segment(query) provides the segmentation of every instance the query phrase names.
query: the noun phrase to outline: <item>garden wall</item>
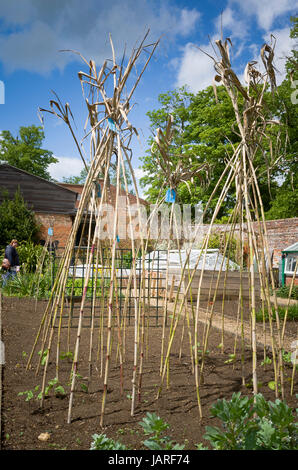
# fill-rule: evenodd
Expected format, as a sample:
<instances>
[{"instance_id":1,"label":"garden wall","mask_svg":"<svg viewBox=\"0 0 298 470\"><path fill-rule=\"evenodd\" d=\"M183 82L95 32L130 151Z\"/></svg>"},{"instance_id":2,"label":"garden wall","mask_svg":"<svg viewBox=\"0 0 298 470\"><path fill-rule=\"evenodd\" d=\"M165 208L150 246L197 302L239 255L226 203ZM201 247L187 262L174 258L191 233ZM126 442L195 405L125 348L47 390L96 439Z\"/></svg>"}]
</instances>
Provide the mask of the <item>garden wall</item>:
<instances>
[{"instance_id":1,"label":"garden wall","mask_svg":"<svg viewBox=\"0 0 298 470\"><path fill-rule=\"evenodd\" d=\"M41 224L40 239L46 240L48 233L48 228L51 227L53 228L53 241L59 240L59 246L57 247L61 248L65 247L70 232L73 224L71 215L61 214L50 214L36 213L36 219L39 224Z\"/></svg>"},{"instance_id":2,"label":"garden wall","mask_svg":"<svg viewBox=\"0 0 298 470\"><path fill-rule=\"evenodd\" d=\"M293 244L298 241L298 218L292 218L286 219L270 220L266 221L266 228L268 239L269 250L273 260L273 268L278 268L282 250ZM217 233L224 232L231 230L231 225L227 224L217 224L213 226L213 232ZM210 226L206 224L207 225L202 225L202 237L206 234ZM258 231L257 224L258 223L254 223L256 232ZM237 233L237 225L235 228L236 231L235 234Z\"/></svg>"}]
</instances>

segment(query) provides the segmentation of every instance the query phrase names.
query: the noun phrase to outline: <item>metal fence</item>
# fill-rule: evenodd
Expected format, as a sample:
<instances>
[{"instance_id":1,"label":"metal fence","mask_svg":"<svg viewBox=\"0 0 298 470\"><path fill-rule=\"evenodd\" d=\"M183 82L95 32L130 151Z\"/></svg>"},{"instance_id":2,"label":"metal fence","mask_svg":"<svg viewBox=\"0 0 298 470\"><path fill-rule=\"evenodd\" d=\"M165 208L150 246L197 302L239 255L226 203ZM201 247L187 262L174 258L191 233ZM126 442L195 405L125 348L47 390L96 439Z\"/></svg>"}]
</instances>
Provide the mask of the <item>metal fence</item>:
<instances>
[{"instance_id":1,"label":"metal fence","mask_svg":"<svg viewBox=\"0 0 298 470\"><path fill-rule=\"evenodd\" d=\"M164 262L167 250L158 250L147 254L143 263L140 253L136 253L135 266L135 272L133 268L133 254L131 249L116 249L114 279L111 280L112 262L110 249L103 249L98 252L94 252L90 263L88 263L88 247L75 248L69 269L66 287L64 295L65 301L63 309L63 318L68 320L61 326L76 326L80 313L81 304L87 273L89 268L89 280L87 284L83 320L83 326L89 327L93 319L95 327L99 325L102 318L108 315L110 294L112 290L112 305L113 311L121 321L125 320L129 324L135 316L145 312L146 319L157 325L161 324L161 310L164 306L165 288L164 282L166 267ZM54 280L62 257L54 255L52 283Z\"/></svg>"}]
</instances>

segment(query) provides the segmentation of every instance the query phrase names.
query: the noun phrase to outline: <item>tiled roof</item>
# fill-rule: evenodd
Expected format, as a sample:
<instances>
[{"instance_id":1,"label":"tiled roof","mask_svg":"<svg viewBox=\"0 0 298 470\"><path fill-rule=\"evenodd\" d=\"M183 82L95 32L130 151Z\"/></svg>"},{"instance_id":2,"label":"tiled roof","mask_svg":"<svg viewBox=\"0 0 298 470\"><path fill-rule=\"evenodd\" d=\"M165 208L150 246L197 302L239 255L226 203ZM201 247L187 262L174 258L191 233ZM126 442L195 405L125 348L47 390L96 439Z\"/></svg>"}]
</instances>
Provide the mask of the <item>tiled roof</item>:
<instances>
[{"instance_id":1,"label":"tiled roof","mask_svg":"<svg viewBox=\"0 0 298 470\"><path fill-rule=\"evenodd\" d=\"M84 185L80 184L61 183L57 183L61 186L68 189L80 194L83 192ZM114 185L110 185L110 194L111 204L115 204L116 194L116 188ZM129 194L129 199L131 204L135 204L137 203L137 199L135 195L131 194ZM146 205L148 205L148 202L141 198L139 198L141 204ZM126 196L126 194L125 190L121 189L120 190L120 196ZM103 179L98 181L101 185L101 189L103 186ZM78 200L76 203L76 207L78 206L79 202Z\"/></svg>"}]
</instances>

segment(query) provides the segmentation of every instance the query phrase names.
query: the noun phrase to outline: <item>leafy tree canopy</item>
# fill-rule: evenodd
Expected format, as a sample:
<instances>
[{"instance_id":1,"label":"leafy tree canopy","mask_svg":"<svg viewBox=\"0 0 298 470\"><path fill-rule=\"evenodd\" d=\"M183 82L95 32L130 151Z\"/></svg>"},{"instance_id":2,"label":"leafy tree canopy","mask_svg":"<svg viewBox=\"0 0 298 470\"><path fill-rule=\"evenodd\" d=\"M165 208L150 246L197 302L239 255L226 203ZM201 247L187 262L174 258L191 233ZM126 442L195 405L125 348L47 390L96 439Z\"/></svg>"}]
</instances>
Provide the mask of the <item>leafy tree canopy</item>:
<instances>
[{"instance_id":1,"label":"leafy tree canopy","mask_svg":"<svg viewBox=\"0 0 298 470\"><path fill-rule=\"evenodd\" d=\"M181 158L191 162L193 168L207 162L210 168L209 172L195 178L190 185L190 193L185 183L180 183L177 190L180 203L196 204L200 201L205 205L209 199L239 140L233 107L229 97L223 86L218 86L216 98L212 85L196 94L190 93L185 87L159 95L160 108L147 113L151 122L152 137L148 141L150 148L142 158L145 175L141 180L141 184L146 190L146 195L150 202L155 202L160 194L160 188L165 194L164 177L156 163L151 147L157 128L165 129L169 114L173 114L175 131L171 151L171 159L174 164ZM297 185L298 163L297 153L298 149L298 125L297 104L293 103L292 96L291 78L289 74L273 95L270 91L265 93L265 100L264 112L267 119L279 120L281 125L269 125L267 129L268 139L263 142L263 148L256 153L255 164L265 212L267 218L282 218L298 216L298 192ZM234 189L232 186L218 215L218 219L222 218L226 219L234 205ZM215 206L224 183L222 182L212 200L208 219ZM297 38L297 17L292 32ZM238 105L241 110L242 97L239 96Z\"/></svg>"},{"instance_id":2,"label":"leafy tree canopy","mask_svg":"<svg viewBox=\"0 0 298 470\"><path fill-rule=\"evenodd\" d=\"M44 137L44 133L42 127L33 125L27 127L21 126L19 130L19 135L15 137L7 130L1 131L0 148L0 160L6 162L11 165L48 180L52 180L47 170L50 164L58 162L58 160L54 157L52 152L41 148Z\"/></svg>"}]
</instances>

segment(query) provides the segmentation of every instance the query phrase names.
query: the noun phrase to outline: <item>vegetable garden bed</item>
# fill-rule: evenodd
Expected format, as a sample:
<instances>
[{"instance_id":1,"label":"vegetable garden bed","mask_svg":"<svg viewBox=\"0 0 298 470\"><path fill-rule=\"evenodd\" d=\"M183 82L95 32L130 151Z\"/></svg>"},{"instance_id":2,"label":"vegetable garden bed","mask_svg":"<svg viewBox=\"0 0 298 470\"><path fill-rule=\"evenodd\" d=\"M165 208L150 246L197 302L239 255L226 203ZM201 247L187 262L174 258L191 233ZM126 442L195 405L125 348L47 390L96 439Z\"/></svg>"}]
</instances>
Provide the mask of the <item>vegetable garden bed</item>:
<instances>
[{"instance_id":1,"label":"vegetable garden bed","mask_svg":"<svg viewBox=\"0 0 298 470\"><path fill-rule=\"evenodd\" d=\"M101 397L103 390L103 379L100 375L100 362L93 364L92 382L88 384L88 343L85 339L88 335L87 329L82 332L81 347L80 375L74 397L73 415L71 424L67 424L67 416L69 388L64 385L69 381L70 359L66 352L61 360L59 375L59 381L64 387L65 395L52 388L44 401L44 407L41 411L35 398L42 378L35 375L35 365L26 372L26 364L46 303L29 299L3 298L3 308L2 317L6 364L3 369L2 449L48 449L84 450L90 448L93 435L103 433L108 437L121 442L131 449L144 449L145 437L140 423L148 412L155 413L170 425L166 432L173 442L185 445L185 449L196 449L196 444L202 443L208 447L208 442L203 439L207 425L218 425L218 419L210 416L210 407L220 398L230 399L233 393L240 391L242 395L252 396L251 351L249 344L245 352L245 376L246 384L242 386L240 358L233 360L235 335L227 331L225 335L225 352L218 347L221 342L221 330L212 326L204 370L204 382L201 386L201 399L203 418L200 423L196 397L195 382L191 366L188 337L184 334L182 351L180 355L181 328L177 331L170 357L170 386L167 390L165 383L160 397L156 401L156 395L160 384L159 367L162 328L152 326L147 333L141 401L137 404L135 415L131 417L131 374L133 359L133 340L134 332L132 327L127 328L126 348L124 368L124 391L121 397L119 387L119 368L114 357L110 372L104 429L100 428ZM260 367L258 372L259 390L266 399L275 400L275 392L269 387L273 379L272 367L266 364L265 369ZM287 404L292 407L296 407L297 378L294 385L294 393L290 396L290 380L292 373L292 364L285 361L285 396ZM293 339L297 326L288 322L286 334ZM26 403L25 399L26 395L18 396L19 392L32 390L34 397ZM55 363L49 365L49 376L55 378ZM258 349L258 361L260 365L263 360L263 348ZM39 440L40 434L46 434L47 440L43 441ZM70 333L75 336L75 330ZM202 331L204 325L200 323Z\"/></svg>"}]
</instances>

